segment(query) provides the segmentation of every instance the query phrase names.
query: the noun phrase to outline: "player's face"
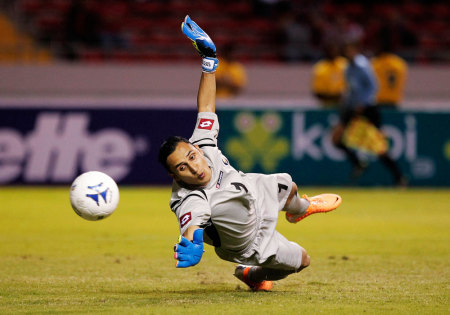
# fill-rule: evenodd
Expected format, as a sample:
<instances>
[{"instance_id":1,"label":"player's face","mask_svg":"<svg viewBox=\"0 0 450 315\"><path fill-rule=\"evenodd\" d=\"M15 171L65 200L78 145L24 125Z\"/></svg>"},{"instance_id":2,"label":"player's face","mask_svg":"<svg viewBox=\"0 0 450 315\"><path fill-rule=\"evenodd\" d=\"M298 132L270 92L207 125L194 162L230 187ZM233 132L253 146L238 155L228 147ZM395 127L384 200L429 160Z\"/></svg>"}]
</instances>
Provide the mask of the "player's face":
<instances>
[{"instance_id":1,"label":"player's face","mask_svg":"<svg viewBox=\"0 0 450 315\"><path fill-rule=\"evenodd\" d=\"M167 157L167 162L169 166L171 173L170 175L177 181L193 186L206 186L210 181L212 173L202 151L196 146L189 143L179 142L174 152Z\"/></svg>"}]
</instances>

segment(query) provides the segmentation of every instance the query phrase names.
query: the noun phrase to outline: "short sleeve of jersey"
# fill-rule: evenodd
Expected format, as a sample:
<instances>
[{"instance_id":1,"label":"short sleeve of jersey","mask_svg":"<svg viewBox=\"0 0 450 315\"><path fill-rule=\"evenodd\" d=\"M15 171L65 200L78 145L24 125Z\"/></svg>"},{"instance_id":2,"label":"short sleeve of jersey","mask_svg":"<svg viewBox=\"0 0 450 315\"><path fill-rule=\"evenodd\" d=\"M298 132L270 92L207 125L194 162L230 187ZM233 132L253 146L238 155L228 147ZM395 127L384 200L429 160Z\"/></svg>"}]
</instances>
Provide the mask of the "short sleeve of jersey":
<instances>
[{"instance_id":1,"label":"short sleeve of jersey","mask_svg":"<svg viewBox=\"0 0 450 315\"><path fill-rule=\"evenodd\" d=\"M206 225L211 216L211 209L204 192L195 190L191 192L182 198L171 202L171 208L176 215L179 223L180 233L182 236L186 230L190 226L201 226Z\"/></svg>"},{"instance_id":2,"label":"short sleeve of jersey","mask_svg":"<svg viewBox=\"0 0 450 315\"><path fill-rule=\"evenodd\" d=\"M197 118L197 120L194 131L192 136L189 140L192 144L197 145L201 148L205 146L209 146L216 147L217 145L217 139L219 131L219 126L218 117L215 113L209 112L199 112Z\"/></svg>"}]
</instances>

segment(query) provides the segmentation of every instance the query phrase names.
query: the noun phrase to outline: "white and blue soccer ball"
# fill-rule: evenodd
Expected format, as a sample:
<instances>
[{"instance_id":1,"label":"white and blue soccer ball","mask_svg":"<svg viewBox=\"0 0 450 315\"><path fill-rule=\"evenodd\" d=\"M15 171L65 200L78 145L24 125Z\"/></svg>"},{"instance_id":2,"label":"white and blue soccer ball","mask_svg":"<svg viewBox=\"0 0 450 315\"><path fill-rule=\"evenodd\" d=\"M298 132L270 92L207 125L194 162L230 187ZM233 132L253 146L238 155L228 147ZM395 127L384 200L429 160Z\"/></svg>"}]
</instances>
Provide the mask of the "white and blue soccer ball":
<instances>
[{"instance_id":1,"label":"white and blue soccer ball","mask_svg":"<svg viewBox=\"0 0 450 315\"><path fill-rule=\"evenodd\" d=\"M111 215L117 208L119 200L119 190L117 184L111 177L104 173L96 171L91 171L82 174L73 181L70 191L70 199L73 210L81 217L87 220L94 221L103 219Z\"/></svg>"}]
</instances>

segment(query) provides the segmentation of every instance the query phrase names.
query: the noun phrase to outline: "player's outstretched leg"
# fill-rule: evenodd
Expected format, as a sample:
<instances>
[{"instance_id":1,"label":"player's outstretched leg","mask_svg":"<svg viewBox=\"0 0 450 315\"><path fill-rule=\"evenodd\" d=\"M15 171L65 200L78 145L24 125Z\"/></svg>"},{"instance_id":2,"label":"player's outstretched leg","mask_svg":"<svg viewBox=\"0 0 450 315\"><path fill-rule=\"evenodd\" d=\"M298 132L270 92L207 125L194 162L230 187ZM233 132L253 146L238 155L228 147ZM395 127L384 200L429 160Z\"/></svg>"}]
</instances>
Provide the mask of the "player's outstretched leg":
<instances>
[{"instance_id":1,"label":"player's outstretched leg","mask_svg":"<svg viewBox=\"0 0 450 315\"><path fill-rule=\"evenodd\" d=\"M234 276L245 283L252 291L269 291L271 290L273 286L273 282L271 281L265 280L257 282L250 280L250 272L252 268L261 268L261 267L238 265L235 270Z\"/></svg>"},{"instance_id":2,"label":"player's outstretched leg","mask_svg":"<svg viewBox=\"0 0 450 315\"><path fill-rule=\"evenodd\" d=\"M318 196L308 197L306 194L301 197L308 200L310 204L307 209L306 213L298 214L292 214L286 211L286 219L291 223L296 223L310 215L316 213L328 212L336 209L342 203L342 199L339 195L335 194L331 194L325 193L327 194L316 195Z\"/></svg>"}]
</instances>

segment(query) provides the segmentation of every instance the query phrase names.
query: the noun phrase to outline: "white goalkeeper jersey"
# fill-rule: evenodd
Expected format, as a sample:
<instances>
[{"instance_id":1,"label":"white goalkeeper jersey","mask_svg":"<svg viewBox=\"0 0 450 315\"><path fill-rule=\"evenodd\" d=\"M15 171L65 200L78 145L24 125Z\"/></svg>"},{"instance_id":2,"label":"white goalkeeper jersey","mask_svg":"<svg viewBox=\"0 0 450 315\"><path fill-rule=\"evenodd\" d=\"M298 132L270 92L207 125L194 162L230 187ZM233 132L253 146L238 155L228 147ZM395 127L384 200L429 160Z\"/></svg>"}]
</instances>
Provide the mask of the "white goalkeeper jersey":
<instances>
[{"instance_id":1,"label":"white goalkeeper jersey","mask_svg":"<svg viewBox=\"0 0 450 315\"><path fill-rule=\"evenodd\" d=\"M189 142L200 147L212 171L212 178L206 187L194 190L181 187L174 180L172 190L170 206L178 219L181 234L183 234L189 226L196 225L205 229L204 238L205 242L215 247L218 255L227 260L236 260L226 255L235 257L237 253L244 254L262 246L264 251L264 245L275 231L279 211L284 206L292 186L292 180L288 174L269 175L255 174L245 174L233 168L217 146L217 139L219 131L219 124L217 114L209 112L202 112L198 114L195 130Z\"/></svg>"}]
</instances>

